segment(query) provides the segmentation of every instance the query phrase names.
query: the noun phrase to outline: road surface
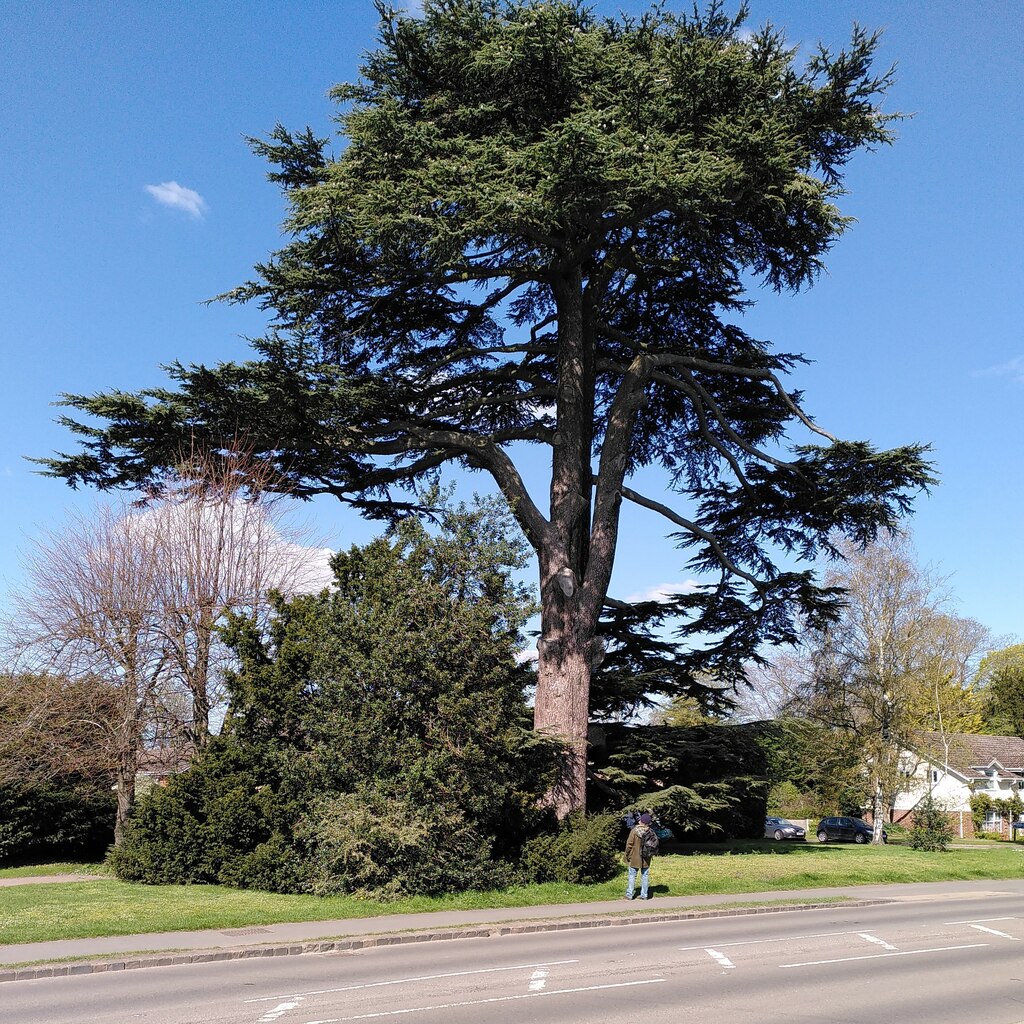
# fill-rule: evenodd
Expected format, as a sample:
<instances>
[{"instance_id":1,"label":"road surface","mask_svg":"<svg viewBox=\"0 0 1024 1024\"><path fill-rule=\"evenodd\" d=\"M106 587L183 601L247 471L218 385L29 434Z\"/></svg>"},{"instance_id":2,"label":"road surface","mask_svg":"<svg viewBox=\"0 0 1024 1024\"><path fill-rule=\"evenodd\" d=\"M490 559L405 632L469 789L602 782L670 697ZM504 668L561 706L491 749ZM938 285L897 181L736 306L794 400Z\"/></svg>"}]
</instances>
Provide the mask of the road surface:
<instances>
[{"instance_id":1,"label":"road surface","mask_svg":"<svg viewBox=\"0 0 1024 1024\"><path fill-rule=\"evenodd\" d=\"M517 1021L538 1024L738 1024L779 1021L858 1022L874 1019L901 1024L1022 1024L1024 1020L1024 896L992 884L992 891L866 907L846 908L412 944L341 953L226 962L10 983L0 986L0 1020L5 1024L102 1024L141 1021L151 1024L341 1024L358 1021L446 1024Z\"/></svg>"}]
</instances>

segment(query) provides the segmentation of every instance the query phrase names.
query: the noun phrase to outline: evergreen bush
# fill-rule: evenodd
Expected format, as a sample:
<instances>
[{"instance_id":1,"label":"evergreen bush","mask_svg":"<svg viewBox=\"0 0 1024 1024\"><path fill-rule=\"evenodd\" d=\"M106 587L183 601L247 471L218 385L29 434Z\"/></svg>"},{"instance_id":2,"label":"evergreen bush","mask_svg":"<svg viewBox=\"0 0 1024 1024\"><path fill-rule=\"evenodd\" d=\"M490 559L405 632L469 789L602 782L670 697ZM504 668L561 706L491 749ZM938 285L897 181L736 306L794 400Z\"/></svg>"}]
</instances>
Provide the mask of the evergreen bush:
<instances>
[{"instance_id":1,"label":"evergreen bush","mask_svg":"<svg viewBox=\"0 0 1024 1024\"><path fill-rule=\"evenodd\" d=\"M278 891L344 892L380 898L499 887L512 882L523 846L549 819L537 802L557 775L561 746L529 730L524 692L531 678L515 657L532 603L513 577L520 564L508 519L491 505L440 511L443 532L432 536L416 521L403 522L389 536L334 556L334 589L315 595L275 599L275 616L267 629L238 618L224 634L240 665L228 679L230 709L221 735L196 757L189 771L143 799L113 864L120 878L149 882L213 882Z\"/></svg>"},{"instance_id":2,"label":"evergreen bush","mask_svg":"<svg viewBox=\"0 0 1024 1024\"><path fill-rule=\"evenodd\" d=\"M909 844L912 849L924 851L944 851L953 837L953 833L946 810L929 793L916 807L914 813L914 824L909 833Z\"/></svg>"},{"instance_id":3,"label":"evergreen bush","mask_svg":"<svg viewBox=\"0 0 1024 1024\"><path fill-rule=\"evenodd\" d=\"M113 840L115 798L108 779L87 779L71 777L40 784L0 787L0 865L12 865L61 860L101 860Z\"/></svg>"},{"instance_id":4,"label":"evergreen bush","mask_svg":"<svg viewBox=\"0 0 1024 1024\"><path fill-rule=\"evenodd\" d=\"M529 883L557 881L579 884L592 884L606 881L612 878L621 870L620 847L621 818L612 814L601 814L585 816L574 814L563 820L555 830L541 834L528 842L524 847L520 862L520 872L523 880Z\"/></svg>"}]
</instances>

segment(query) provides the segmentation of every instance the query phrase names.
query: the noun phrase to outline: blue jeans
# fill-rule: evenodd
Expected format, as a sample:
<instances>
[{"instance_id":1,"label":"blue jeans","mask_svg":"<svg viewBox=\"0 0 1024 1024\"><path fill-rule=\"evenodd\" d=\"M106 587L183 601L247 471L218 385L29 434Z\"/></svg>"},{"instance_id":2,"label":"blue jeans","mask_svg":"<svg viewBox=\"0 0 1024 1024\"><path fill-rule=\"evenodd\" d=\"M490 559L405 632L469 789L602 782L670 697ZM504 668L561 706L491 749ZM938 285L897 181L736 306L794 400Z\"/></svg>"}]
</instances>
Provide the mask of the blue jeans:
<instances>
[{"instance_id":1,"label":"blue jeans","mask_svg":"<svg viewBox=\"0 0 1024 1024\"><path fill-rule=\"evenodd\" d=\"M641 882L640 895L640 899L647 899L648 895L649 871L649 864L640 869L630 866L628 870L628 878L626 894L627 898L632 898L634 893L636 878L639 869Z\"/></svg>"}]
</instances>

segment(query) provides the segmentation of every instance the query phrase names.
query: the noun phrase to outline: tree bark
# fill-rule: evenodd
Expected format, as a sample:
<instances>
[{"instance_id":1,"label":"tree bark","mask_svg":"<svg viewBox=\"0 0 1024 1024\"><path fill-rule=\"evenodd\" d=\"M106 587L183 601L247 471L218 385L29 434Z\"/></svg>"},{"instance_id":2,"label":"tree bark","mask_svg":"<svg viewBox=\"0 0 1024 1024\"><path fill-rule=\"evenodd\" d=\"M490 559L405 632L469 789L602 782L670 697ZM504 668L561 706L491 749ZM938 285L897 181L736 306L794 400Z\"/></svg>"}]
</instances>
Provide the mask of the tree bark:
<instances>
[{"instance_id":1,"label":"tree bark","mask_svg":"<svg viewBox=\"0 0 1024 1024\"><path fill-rule=\"evenodd\" d=\"M134 807L138 758L137 748L133 746L124 749L119 757L116 772L116 788L117 802L114 833L114 846L118 847L122 845L129 820Z\"/></svg>"},{"instance_id":2,"label":"tree bark","mask_svg":"<svg viewBox=\"0 0 1024 1024\"><path fill-rule=\"evenodd\" d=\"M538 679L535 706L535 729L561 737L568 745L563 775L548 798L559 817L586 809L586 766L591 672L604 656L597 637L598 623L608 591L616 547L624 476L628 462L628 450L650 369L646 358L636 358L625 376L609 412L602 441L596 482L592 462L594 438L594 330L581 277L578 271L555 288L558 309L559 339L558 443L554 447L551 492L551 521L553 542L539 548L541 603L541 638L538 650Z\"/></svg>"},{"instance_id":3,"label":"tree bark","mask_svg":"<svg viewBox=\"0 0 1024 1024\"><path fill-rule=\"evenodd\" d=\"M557 309L559 378L557 398L557 438L553 449L550 494L551 541L539 553L541 602L541 637L538 648L538 674L535 704L535 730L556 736L568 745L563 771L547 799L560 818L587 805L585 790L590 679L597 617L583 601L591 538L593 417L594 391L593 347L586 335L582 273L575 267L552 284Z\"/></svg>"}]
</instances>

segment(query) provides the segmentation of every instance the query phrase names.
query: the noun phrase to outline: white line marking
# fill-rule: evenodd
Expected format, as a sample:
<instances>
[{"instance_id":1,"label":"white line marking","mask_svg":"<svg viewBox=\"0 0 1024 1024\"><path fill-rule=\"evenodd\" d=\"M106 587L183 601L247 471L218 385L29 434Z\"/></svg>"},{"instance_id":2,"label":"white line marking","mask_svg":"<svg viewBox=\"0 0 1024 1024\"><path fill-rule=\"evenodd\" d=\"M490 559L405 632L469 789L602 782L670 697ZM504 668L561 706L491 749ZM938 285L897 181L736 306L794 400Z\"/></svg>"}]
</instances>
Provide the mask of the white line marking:
<instances>
[{"instance_id":1,"label":"white line marking","mask_svg":"<svg viewBox=\"0 0 1024 1024\"><path fill-rule=\"evenodd\" d=\"M546 979L549 972L545 969L539 969L533 972L529 986L530 991L538 991L544 989L546 984Z\"/></svg>"},{"instance_id":2,"label":"white line marking","mask_svg":"<svg viewBox=\"0 0 1024 1024\"><path fill-rule=\"evenodd\" d=\"M520 964L511 966L462 971L360 984L328 989L312 990L301 993L290 993L246 999L243 1003L256 1003L288 998L335 993L363 989L397 985L448 978L527 969L578 963L578 959L551 962Z\"/></svg>"},{"instance_id":3,"label":"white line marking","mask_svg":"<svg viewBox=\"0 0 1024 1024\"><path fill-rule=\"evenodd\" d=\"M1007 933L983 926L979 924L972 924L971 927L977 930L990 934L1016 941L1018 938Z\"/></svg>"},{"instance_id":4,"label":"white line marking","mask_svg":"<svg viewBox=\"0 0 1024 1024\"><path fill-rule=\"evenodd\" d=\"M859 934L858 932L848 930L822 933L813 933L775 938L769 938L753 940L741 940L730 942L717 942L715 948L722 948L734 946L766 944L767 943L788 942L801 939ZM689 947L679 947L680 951L706 950L706 946L691 946Z\"/></svg>"},{"instance_id":5,"label":"white line marking","mask_svg":"<svg viewBox=\"0 0 1024 1024\"><path fill-rule=\"evenodd\" d=\"M896 951L897 947L880 938L873 935L870 933L862 932L857 934L867 941L880 945L888 950Z\"/></svg>"},{"instance_id":6,"label":"white line marking","mask_svg":"<svg viewBox=\"0 0 1024 1024\"><path fill-rule=\"evenodd\" d=\"M979 923L999 921L1017 920L1017 918L1013 916L1006 916L1004 917L997 917L981 919L973 919L945 922L946 925L959 924L964 924Z\"/></svg>"},{"instance_id":7,"label":"white line marking","mask_svg":"<svg viewBox=\"0 0 1024 1024\"><path fill-rule=\"evenodd\" d=\"M301 1001L301 997L294 1002L283 1002L259 1018L257 1024L264 1024L275 1021L289 1011L299 1006Z\"/></svg>"},{"instance_id":8,"label":"white line marking","mask_svg":"<svg viewBox=\"0 0 1024 1024\"><path fill-rule=\"evenodd\" d=\"M989 942L975 944L961 945L877 954L786 964L779 965L780 968L792 968L872 959L896 957L927 953L984 947L990 946Z\"/></svg>"},{"instance_id":9,"label":"white line marking","mask_svg":"<svg viewBox=\"0 0 1024 1024\"><path fill-rule=\"evenodd\" d=\"M414 1013L420 1013L436 1010L488 1004L565 994L569 994L653 984L665 982L663 977L638 981L558 990L548 990L540 992L487 998L450 1003L363 1014L345 1017L314 1020L305 1024L339 1024L343 1022L379 1018Z\"/></svg>"},{"instance_id":10,"label":"white line marking","mask_svg":"<svg viewBox=\"0 0 1024 1024\"><path fill-rule=\"evenodd\" d=\"M718 950L711 948L705 947L705 952L720 964L723 968L732 969L736 966L731 960Z\"/></svg>"}]
</instances>

